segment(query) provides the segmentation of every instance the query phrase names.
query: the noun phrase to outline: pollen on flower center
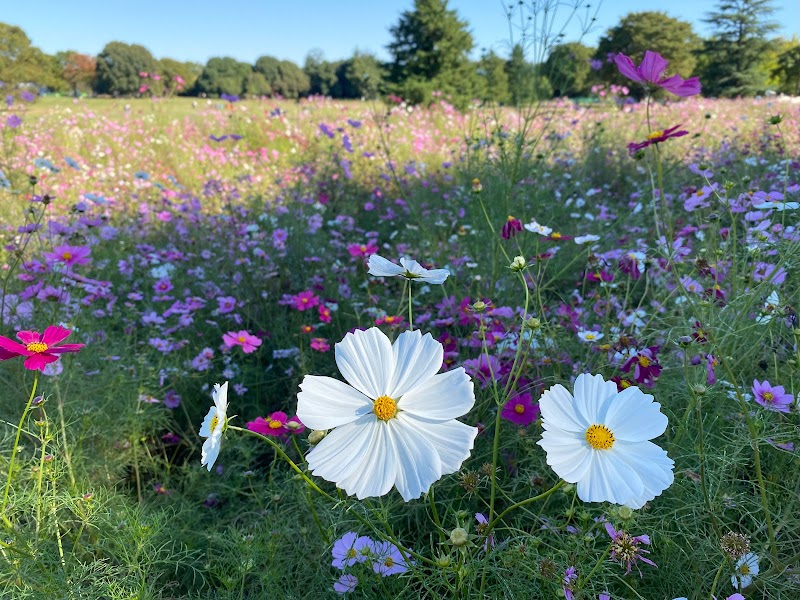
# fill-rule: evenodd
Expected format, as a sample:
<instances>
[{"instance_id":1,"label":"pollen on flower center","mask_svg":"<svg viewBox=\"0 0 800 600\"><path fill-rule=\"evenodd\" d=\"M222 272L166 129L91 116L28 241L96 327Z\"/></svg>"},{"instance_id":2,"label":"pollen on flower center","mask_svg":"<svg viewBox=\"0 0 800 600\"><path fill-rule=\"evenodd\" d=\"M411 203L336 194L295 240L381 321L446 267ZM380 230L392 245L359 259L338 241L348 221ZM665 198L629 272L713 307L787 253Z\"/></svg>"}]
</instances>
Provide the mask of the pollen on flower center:
<instances>
[{"instance_id":1,"label":"pollen on flower center","mask_svg":"<svg viewBox=\"0 0 800 600\"><path fill-rule=\"evenodd\" d=\"M48 350L47 344L40 342L33 342L26 345L26 349L31 352L38 353L42 353Z\"/></svg>"},{"instance_id":2,"label":"pollen on flower center","mask_svg":"<svg viewBox=\"0 0 800 600\"><path fill-rule=\"evenodd\" d=\"M646 139L650 140L658 138L663 136L665 131L659 130L656 131L653 131L653 132L646 136Z\"/></svg>"},{"instance_id":3,"label":"pollen on flower center","mask_svg":"<svg viewBox=\"0 0 800 600\"><path fill-rule=\"evenodd\" d=\"M651 363L650 359L644 356L639 356L638 359L639 364L643 367L648 367Z\"/></svg>"},{"instance_id":4,"label":"pollen on flower center","mask_svg":"<svg viewBox=\"0 0 800 600\"><path fill-rule=\"evenodd\" d=\"M395 417L397 413L397 408L395 400L388 396L383 395L375 399L373 406L373 412L379 420L387 421L390 419Z\"/></svg>"},{"instance_id":5,"label":"pollen on flower center","mask_svg":"<svg viewBox=\"0 0 800 600\"><path fill-rule=\"evenodd\" d=\"M269 428L274 429L278 429L282 427L284 423L280 423L282 422L274 419L269 421Z\"/></svg>"},{"instance_id":6,"label":"pollen on flower center","mask_svg":"<svg viewBox=\"0 0 800 600\"><path fill-rule=\"evenodd\" d=\"M514 408L514 412L518 414L522 414L526 411L524 405L520 404L516 404Z\"/></svg>"},{"instance_id":7,"label":"pollen on flower center","mask_svg":"<svg viewBox=\"0 0 800 600\"><path fill-rule=\"evenodd\" d=\"M600 449L607 450L611 448L615 441L614 434L605 425L593 424L586 430L585 437L587 441L593 449Z\"/></svg>"},{"instance_id":8,"label":"pollen on flower center","mask_svg":"<svg viewBox=\"0 0 800 600\"><path fill-rule=\"evenodd\" d=\"M769 392L764 392L762 395L764 401L769 403L773 401L774 397L773 393Z\"/></svg>"},{"instance_id":9,"label":"pollen on flower center","mask_svg":"<svg viewBox=\"0 0 800 600\"><path fill-rule=\"evenodd\" d=\"M216 430L217 426L219 423L219 418L217 414L215 414L212 418L211 422L210 423L210 430L212 433Z\"/></svg>"},{"instance_id":10,"label":"pollen on flower center","mask_svg":"<svg viewBox=\"0 0 800 600\"><path fill-rule=\"evenodd\" d=\"M72 259L72 254L69 252L65 252L61 255L64 260L68 260Z\"/></svg>"}]
</instances>

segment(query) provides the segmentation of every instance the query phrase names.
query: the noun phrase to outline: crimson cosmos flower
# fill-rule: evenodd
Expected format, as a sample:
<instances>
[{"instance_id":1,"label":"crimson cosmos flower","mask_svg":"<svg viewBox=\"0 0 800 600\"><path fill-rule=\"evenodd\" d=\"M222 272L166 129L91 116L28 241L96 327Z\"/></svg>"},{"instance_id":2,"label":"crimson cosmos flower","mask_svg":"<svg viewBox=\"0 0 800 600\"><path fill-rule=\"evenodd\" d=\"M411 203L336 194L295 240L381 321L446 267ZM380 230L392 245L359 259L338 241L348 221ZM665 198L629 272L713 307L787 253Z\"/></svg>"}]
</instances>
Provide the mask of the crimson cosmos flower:
<instances>
[{"instance_id":1,"label":"crimson cosmos flower","mask_svg":"<svg viewBox=\"0 0 800 600\"><path fill-rule=\"evenodd\" d=\"M59 344L71 334L71 330L58 326L48 326L42 334L36 331L19 331L16 335L22 344L4 336L0 336L0 360L5 360L19 356L27 357L23 364L27 369L43 371L46 365L57 361L61 353L68 352L78 352L85 344Z\"/></svg>"}]
</instances>

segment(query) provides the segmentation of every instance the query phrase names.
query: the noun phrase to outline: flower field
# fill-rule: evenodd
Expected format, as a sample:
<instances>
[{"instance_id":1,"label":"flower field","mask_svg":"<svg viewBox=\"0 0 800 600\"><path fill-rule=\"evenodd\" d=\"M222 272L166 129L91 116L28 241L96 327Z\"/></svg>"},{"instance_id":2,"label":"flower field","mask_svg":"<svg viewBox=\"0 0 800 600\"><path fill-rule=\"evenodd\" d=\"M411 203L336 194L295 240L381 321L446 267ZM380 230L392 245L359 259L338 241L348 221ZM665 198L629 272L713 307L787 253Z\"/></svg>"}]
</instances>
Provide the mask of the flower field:
<instances>
[{"instance_id":1,"label":"flower field","mask_svg":"<svg viewBox=\"0 0 800 600\"><path fill-rule=\"evenodd\" d=\"M692 96L697 81L668 79L626 63L623 73L687 97L631 102L549 102L519 110L478 106L460 112L442 99L430 106L332 101L11 98L0 116L1 151L0 432L0 595L4 598L352 598L797 599L800 585L800 457L798 277L800 270L800 103L780 97L716 101Z\"/></svg>"}]
</instances>

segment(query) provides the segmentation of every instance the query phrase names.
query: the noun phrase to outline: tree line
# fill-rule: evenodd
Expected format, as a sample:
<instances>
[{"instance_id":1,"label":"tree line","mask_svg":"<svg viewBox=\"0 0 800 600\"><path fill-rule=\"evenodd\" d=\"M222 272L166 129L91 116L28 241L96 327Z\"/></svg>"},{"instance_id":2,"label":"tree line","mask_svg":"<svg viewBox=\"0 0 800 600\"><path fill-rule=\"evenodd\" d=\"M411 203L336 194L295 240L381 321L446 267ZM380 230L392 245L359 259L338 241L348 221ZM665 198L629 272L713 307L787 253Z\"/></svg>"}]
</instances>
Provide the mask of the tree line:
<instances>
[{"instance_id":1,"label":"tree line","mask_svg":"<svg viewBox=\"0 0 800 600\"><path fill-rule=\"evenodd\" d=\"M213 57L203 64L155 57L143 45L110 41L96 57L69 50L49 55L34 46L21 28L0 23L0 79L6 86L30 85L53 92L77 95L146 96L174 94L230 98L274 96L292 99L310 95L322 95L337 98L371 98L390 95L418 104L441 94L458 104L479 100L517 106L540 98L588 96L594 88L626 85L610 58L620 52L639 60L646 49L656 51L670 61L670 73L700 76L706 96L736 97L760 94L768 90L795 95L800 94L800 41L773 37L777 27L771 0L720 0L715 10L705 17L713 33L705 40L696 34L692 24L659 11L631 12L601 37L596 48L576 42L550 44L539 62L527 60L532 47L525 38L512 46L507 58L485 49L478 60L471 59L475 44L468 25L444 0L414 0L413 8L403 13L390 30L392 39L387 48L392 59L383 62L370 53L356 52L347 60L327 61L320 50L310 51L303 65L266 55L251 64L228 57Z\"/></svg>"}]
</instances>

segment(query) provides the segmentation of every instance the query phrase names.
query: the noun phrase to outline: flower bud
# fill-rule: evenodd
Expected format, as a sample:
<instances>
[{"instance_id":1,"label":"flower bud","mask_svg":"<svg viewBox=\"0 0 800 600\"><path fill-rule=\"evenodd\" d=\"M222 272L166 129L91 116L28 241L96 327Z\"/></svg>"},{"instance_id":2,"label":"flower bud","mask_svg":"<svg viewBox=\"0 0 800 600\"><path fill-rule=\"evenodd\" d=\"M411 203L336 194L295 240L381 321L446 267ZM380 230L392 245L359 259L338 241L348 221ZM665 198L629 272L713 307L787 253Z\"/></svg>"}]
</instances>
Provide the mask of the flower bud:
<instances>
[{"instance_id":1,"label":"flower bud","mask_svg":"<svg viewBox=\"0 0 800 600\"><path fill-rule=\"evenodd\" d=\"M522 256L516 256L513 260L509 268L515 271L521 271L526 267L527 263L526 259Z\"/></svg>"},{"instance_id":2,"label":"flower bud","mask_svg":"<svg viewBox=\"0 0 800 600\"><path fill-rule=\"evenodd\" d=\"M309 434L308 439L309 444L314 445L318 444L327 435L327 431L321 430L314 430Z\"/></svg>"},{"instance_id":3,"label":"flower bud","mask_svg":"<svg viewBox=\"0 0 800 600\"><path fill-rule=\"evenodd\" d=\"M450 535L450 543L454 546L459 547L463 547L469 543L469 536L466 530L462 528L458 527L453 530Z\"/></svg>"}]
</instances>

